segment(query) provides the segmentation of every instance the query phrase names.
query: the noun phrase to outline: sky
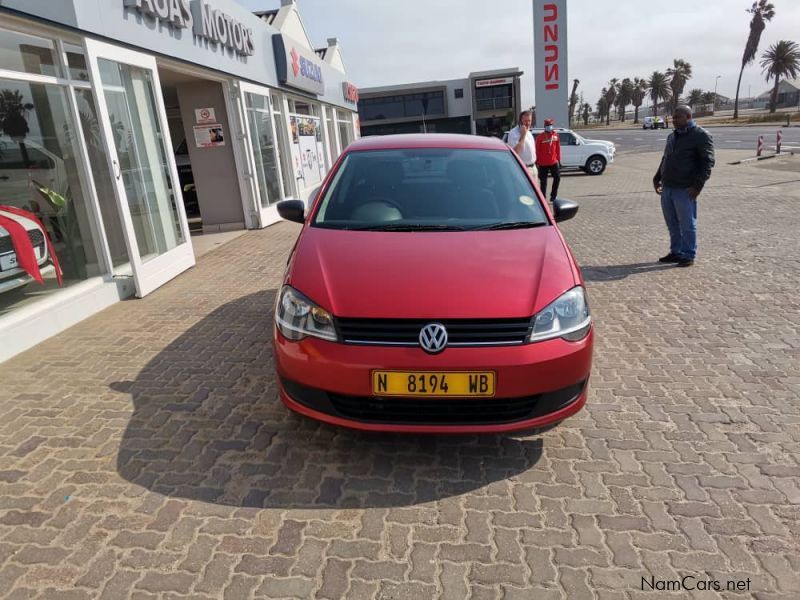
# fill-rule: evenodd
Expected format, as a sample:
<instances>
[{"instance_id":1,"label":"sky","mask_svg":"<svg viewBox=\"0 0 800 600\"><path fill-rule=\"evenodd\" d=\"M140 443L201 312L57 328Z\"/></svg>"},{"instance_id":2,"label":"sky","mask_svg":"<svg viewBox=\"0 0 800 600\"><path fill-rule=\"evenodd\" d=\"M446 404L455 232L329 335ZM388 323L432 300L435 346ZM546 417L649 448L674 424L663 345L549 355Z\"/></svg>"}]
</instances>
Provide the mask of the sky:
<instances>
[{"instance_id":1,"label":"sky","mask_svg":"<svg viewBox=\"0 0 800 600\"><path fill-rule=\"evenodd\" d=\"M522 106L534 105L532 0L297 0L298 10L314 44L321 48L329 37L339 38L349 79L360 88L424 81L464 78L472 71L517 67L526 73L522 78ZM655 70L665 71L677 57L688 61L694 70L685 91L696 87L712 92L719 74L717 93L733 98L749 28L751 0L670 0L666 3L637 0L568 0L569 79L580 79L579 91L593 107L609 78L647 77ZM800 0L773 0L777 16L766 26L759 48L759 56L770 45L782 39L800 42ZM757 95L771 88L760 73L759 59L745 69L740 96ZM280 0L237 0L254 11L279 8Z\"/></svg>"}]
</instances>

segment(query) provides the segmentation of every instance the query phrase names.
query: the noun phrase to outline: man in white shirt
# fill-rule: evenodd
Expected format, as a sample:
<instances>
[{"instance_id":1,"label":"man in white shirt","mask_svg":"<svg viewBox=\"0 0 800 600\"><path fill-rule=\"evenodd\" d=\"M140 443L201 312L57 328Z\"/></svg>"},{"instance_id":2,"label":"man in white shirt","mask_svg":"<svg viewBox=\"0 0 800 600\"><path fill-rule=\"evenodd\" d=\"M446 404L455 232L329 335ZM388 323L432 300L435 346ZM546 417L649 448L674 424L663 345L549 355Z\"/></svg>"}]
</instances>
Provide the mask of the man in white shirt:
<instances>
[{"instance_id":1,"label":"man in white shirt","mask_svg":"<svg viewBox=\"0 0 800 600\"><path fill-rule=\"evenodd\" d=\"M519 114L518 126L512 129L508 135L507 143L517 154L527 166L534 179L538 179L538 171L535 164L536 160L535 141L532 134L529 132L532 122L532 115L531 111L524 111Z\"/></svg>"}]
</instances>

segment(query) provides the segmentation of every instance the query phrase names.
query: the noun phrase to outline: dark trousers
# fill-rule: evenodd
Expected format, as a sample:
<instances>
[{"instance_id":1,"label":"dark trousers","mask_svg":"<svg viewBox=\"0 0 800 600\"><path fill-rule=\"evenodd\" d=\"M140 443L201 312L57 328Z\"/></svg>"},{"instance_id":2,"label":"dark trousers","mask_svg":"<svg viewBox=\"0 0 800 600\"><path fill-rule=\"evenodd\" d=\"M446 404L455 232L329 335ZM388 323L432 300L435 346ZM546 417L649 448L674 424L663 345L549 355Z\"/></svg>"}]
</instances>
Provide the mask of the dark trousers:
<instances>
[{"instance_id":1,"label":"dark trousers","mask_svg":"<svg viewBox=\"0 0 800 600\"><path fill-rule=\"evenodd\" d=\"M557 198L560 181L560 168L558 164L548 166L544 166L538 165L540 187L544 196L547 197L547 181L548 173L552 175L553 181L553 185L550 200Z\"/></svg>"}]
</instances>

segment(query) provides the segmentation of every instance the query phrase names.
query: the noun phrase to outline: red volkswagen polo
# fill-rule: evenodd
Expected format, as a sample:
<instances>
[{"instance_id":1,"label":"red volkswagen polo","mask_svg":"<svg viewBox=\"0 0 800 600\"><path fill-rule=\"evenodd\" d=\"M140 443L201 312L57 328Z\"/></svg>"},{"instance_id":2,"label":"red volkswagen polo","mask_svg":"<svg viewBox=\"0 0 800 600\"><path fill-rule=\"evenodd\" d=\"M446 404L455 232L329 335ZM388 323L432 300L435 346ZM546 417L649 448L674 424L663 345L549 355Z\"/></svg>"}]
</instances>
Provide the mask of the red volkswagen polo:
<instances>
[{"instance_id":1,"label":"red volkswagen polo","mask_svg":"<svg viewBox=\"0 0 800 600\"><path fill-rule=\"evenodd\" d=\"M557 422L577 412L585 404L592 357L593 328L580 271L555 222L573 217L579 207L569 200L557 200L552 213L517 156L498 139L459 135L401 135L361 139L348 147L327 177L306 216L304 202L290 199L277 205L281 217L304 224L288 264L275 309L274 347L281 399L291 410L321 421L358 429L409 432L497 432L538 427Z\"/></svg>"}]
</instances>

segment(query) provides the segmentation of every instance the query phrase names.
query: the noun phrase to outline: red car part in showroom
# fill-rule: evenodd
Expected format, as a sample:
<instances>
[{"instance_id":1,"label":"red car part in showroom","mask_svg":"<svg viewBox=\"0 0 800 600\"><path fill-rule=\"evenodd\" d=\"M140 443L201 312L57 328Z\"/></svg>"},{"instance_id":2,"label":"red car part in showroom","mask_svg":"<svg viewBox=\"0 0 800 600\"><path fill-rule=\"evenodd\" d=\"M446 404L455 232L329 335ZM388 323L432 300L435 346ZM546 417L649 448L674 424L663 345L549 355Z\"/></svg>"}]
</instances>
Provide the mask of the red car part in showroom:
<instances>
[{"instance_id":1,"label":"red car part in showroom","mask_svg":"<svg viewBox=\"0 0 800 600\"><path fill-rule=\"evenodd\" d=\"M320 421L362 430L437 433L499 432L540 427L560 421L579 411L586 401L592 356L593 327L580 270L555 222L573 217L579 207L569 200L557 199L552 213L519 158L499 140L461 135L397 135L362 139L348 147L323 183L307 215L302 200L285 200L277 206L282 217L303 224L277 297L273 338L281 401L292 410Z\"/></svg>"}]
</instances>

